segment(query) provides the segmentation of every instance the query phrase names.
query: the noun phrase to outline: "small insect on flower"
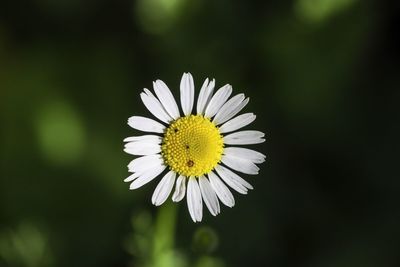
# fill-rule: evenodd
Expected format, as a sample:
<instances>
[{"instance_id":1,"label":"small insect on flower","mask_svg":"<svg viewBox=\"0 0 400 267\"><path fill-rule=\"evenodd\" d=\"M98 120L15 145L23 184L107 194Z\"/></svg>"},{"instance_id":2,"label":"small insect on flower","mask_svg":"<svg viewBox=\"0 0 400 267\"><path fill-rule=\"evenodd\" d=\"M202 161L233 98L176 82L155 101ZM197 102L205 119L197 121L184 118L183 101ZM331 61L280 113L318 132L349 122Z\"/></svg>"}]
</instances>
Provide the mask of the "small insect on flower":
<instances>
[{"instance_id":1,"label":"small insect on flower","mask_svg":"<svg viewBox=\"0 0 400 267\"><path fill-rule=\"evenodd\" d=\"M228 84L220 88L214 93L215 80L206 79L202 86L197 100L196 111L192 112L195 99L194 81L191 73L184 73L180 83L180 98L183 117L170 90L164 82L160 80L153 82L154 94L146 88L140 95L145 106L160 122L146 117L136 116L128 118L128 125L137 130L156 134L129 137L125 139L125 152L140 157L136 158L129 163L128 168L132 174L123 181L131 182L130 189L136 189L151 181L168 169L166 173L157 185L152 197L152 203L157 206L165 203L175 184L175 189L171 200L178 202L186 196L189 213L194 223L202 220L203 200L211 214L215 216L220 213L220 201L228 207L234 207L235 201L229 187L242 194L247 194L248 189L254 189L251 185L232 170L247 174L256 175L259 171L257 164L264 162L265 156L257 151L237 146L261 143L265 141L263 132L252 130L245 130L237 131L253 122L256 117L252 112L236 116L246 105L249 100L244 94L238 94L230 98L232 87Z\"/></svg>"}]
</instances>

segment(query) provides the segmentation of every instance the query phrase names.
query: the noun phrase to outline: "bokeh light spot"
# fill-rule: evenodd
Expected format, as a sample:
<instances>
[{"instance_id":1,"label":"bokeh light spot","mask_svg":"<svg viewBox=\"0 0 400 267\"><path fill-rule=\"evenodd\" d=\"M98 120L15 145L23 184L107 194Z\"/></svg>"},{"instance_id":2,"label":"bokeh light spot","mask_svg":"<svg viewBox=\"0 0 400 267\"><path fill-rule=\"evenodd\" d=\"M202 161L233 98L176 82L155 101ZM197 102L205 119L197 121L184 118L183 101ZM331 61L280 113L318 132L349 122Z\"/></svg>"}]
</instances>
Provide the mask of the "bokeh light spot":
<instances>
[{"instance_id":1,"label":"bokeh light spot","mask_svg":"<svg viewBox=\"0 0 400 267\"><path fill-rule=\"evenodd\" d=\"M210 253L214 251L215 251L218 246L219 241L217 233L211 228L209 227L204 226L199 228L198 228L194 234L192 244L194 250L198 252L205 253Z\"/></svg>"},{"instance_id":2,"label":"bokeh light spot","mask_svg":"<svg viewBox=\"0 0 400 267\"><path fill-rule=\"evenodd\" d=\"M136 9L138 22L141 24L143 30L149 33L154 34L162 34L166 32L174 26L181 13L182 8L187 0L138 0L136 3Z\"/></svg>"},{"instance_id":3,"label":"bokeh light spot","mask_svg":"<svg viewBox=\"0 0 400 267\"><path fill-rule=\"evenodd\" d=\"M30 267L43 266L53 266L53 256L47 240L47 234L39 229L33 224L27 222L23 222L16 228L0 232L0 263L4 263L8 266L26 266Z\"/></svg>"},{"instance_id":4,"label":"bokeh light spot","mask_svg":"<svg viewBox=\"0 0 400 267\"><path fill-rule=\"evenodd\" d=\"M80 158L83 152L85 143L85 134L83 125L78 115L70 105L61 101L53 101L44 105L39 111L36 117L36 127L38 142L43 155L50 161L57 164L67 164L75 162Z\"/></svg>"},{"instance_id":5,"label":"bokeh light spot","mask_svg":"<svg viewBox=\"0 0 400 267\"><path fill-rule=\"evenodd\" d=\"M358 0L297 0L295 3L295 11L298 16L302 19L308 22L316 23L320 23L326 20L332 16L350 7L353 3Z\"/></svg>"}]
</instances>

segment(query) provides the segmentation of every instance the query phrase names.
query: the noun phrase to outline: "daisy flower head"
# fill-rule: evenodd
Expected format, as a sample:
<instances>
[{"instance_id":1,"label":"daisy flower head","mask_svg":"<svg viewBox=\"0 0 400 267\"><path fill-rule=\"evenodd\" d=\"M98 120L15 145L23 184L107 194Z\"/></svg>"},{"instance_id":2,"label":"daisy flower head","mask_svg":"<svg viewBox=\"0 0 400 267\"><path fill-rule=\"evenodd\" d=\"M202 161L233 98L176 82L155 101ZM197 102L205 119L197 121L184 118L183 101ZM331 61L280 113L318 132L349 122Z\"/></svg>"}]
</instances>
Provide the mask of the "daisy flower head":
<instances>
[{"instance_id":1,"label":"daisy flower head","mask_svg":"<svg viewBox=\"0 0 400 267\"><path fill-rule=\"evenodd\" d=\"M234 207L235 201L229 188L245 195L252 186L235 172L253 175L258 174L260 168L256 165L264 162L265 156L258 152L241 146L261 143L265 141L263 132L258 131L241 129L254 121L256 117L253 113L246 113L236 116L246 105L250 100L243 94L238 94L230 98L232 91L232 86L228 84L223 86L214 93L215 80L206 79L201 88L195 106L195 91L193 78L190 73L184 73L180 83L180 95L181 111L170 90L164 82L160 80L153 82L154 95L150 90L145 88L140 96L145 106L157 120L139 116L133 116L128 119L128 125L147 134L125 138L125 152L133 155L138 156L129 163L128 168L132 174L123 181L130 182L130 189L137 189L163 174L152 196L152 203L157 206L163 204L174 189L172 196L173 202L179 202L186 196L189 213L194 222L201 222L203 214L203 201L213 217L220 213L220 202L229 207Z\"/></svg>"}]
</instances>

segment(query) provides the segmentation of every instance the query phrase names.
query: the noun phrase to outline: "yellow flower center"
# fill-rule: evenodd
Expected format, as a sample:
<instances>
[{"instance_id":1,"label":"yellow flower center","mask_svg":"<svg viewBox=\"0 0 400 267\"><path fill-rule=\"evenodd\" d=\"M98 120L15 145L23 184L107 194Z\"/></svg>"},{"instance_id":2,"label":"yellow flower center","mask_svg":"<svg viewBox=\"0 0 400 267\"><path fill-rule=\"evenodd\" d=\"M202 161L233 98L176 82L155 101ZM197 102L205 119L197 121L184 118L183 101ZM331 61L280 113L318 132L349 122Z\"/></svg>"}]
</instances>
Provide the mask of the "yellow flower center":
<instances>
[{"instance_id":1,"label":"yellow flower center","mask_svg":"<svg viewBox=\"0 0 400 267\"><path fill-rule=\"evenodd\" d=\"M178 119L172 123L167 129L162 142L162 154L165 162L172 170L181 175L188 176L200 176L209 172L220 162L223 150L223 140L218 128L208 119L200 115L190 115Z\"/></svg>"}]
</instances>

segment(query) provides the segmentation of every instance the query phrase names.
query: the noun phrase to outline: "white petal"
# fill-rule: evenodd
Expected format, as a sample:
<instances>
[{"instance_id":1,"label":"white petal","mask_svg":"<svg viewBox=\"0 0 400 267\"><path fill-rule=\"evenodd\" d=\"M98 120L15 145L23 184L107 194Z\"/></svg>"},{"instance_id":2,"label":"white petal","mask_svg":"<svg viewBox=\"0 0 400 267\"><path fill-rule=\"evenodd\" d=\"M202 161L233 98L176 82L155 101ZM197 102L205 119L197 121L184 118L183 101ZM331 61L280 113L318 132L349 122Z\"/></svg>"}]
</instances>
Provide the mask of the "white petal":
<instances>
[{"instance_id":1,"label":"white petal","mask_svg":"<svg viewBox=\"0 0 400 267\"><path fill-rule=\"evenodd\" d=\"M234 131L246 126L251 123L256 119L256 115L255 115L252 113L246 113L238 116L223 124L219 129L221 133L225 133Z\"/></svg>"},{"instance_id":2,"label":"white petal","mask_svg":"<svg viewBox=\"0 0 400 267\"><path fill-rule=\"evenodd\" d=\"M231 118L237 114L248 102L248 97L245 101L245 97L244 94L238 94L226 102L217 113L213 120L214 123L218 125L223 123Z\"/></svg>"},{"instance_id":3,"label":"white petal","mask_svg":"<svg viewBox=\"0 0 400 267\"><path fill-rule=\"evenodd\" d=\"M158 122L154 120L145 117L137 116L133 116L128 119L128 125L135 129L142 131L149 132L163 133L164 132L165 126Z\"/></svg>"},{"instance_id":4,"label":"white petal","mask_svg":"<svg viewBox=\"0 0 400 267\"><path fill-rule=\"evenodd\" d=\"M225 148L224 149L224 154L228 156L236 157L252 161L254 163L255 163L259 164L264 162L265 160L265 155L259 152L250 149L238 147L227 147Z\"/></svg>"},{"instance_id":5,"label":"white petal","mask_svg":"<svg viewBox=\"0 0 400 267\"><path fill-rule=\"evenodd\" d=\"M233 133L228 135L223 138L225 144L233 145L237 145L254 144L262 143L266 140L263 138L265 134L259 131L248 130L246 131L241 131Z\"/></svg>"},{"instance_id":6,"label":"white petal","mask_svg":"<svg viewBox=\"0 0 400 267\"><path fill-rule=\"evenodd\" d=\"M179 110L176 102L170 90L164 82L160 80L157 80L157 81L153 83L154 90L157 96L164 108L170 116L174 119L176 119L180 117Z\"/></svg>"},{"instance_id":7,"label":"white petal","mask_svg":"<svg viewBox=\"0 0 400 267\"><path fill-rule=\"evenodd\" d=\"M136 141L129 142L124 145L125 148L130 148L136 146L138 144L145 144L143 143L149 144L153 146L160 146L161 141L160 141L156 139L150 139L150 138L146 140Z\"/></svg>"},{"instance_id":8,"label":"white petal","mask_svg":"<svg viewBox=\"0 0 400 267\"><path fill-rule=\"evenodd\" d=\"M218 169L219 170L226 175L233 181L238 184L239 184L247 189L253 189L253 186L245 180L235 173L227 168L221 165L217 165L217 167L216 169L219 175ZM222 179L222 176L221 177Z\"/></svg>"},{"instance_id":9,"label":"white petal","mask_svg":"<svg viewBox=\"0 0 400 267\"><path fill-rule=\"evenodd\" d=\"M197 114L204 114L205 110L206 107L211 99L213 91L214 91L215 84L215 80L214 79L209 83L208 77L204 82L201 88L200 93L198 98L197 107Z\"/></svg>"},{"instance_id":10,"label":"white petal","mask_svg":"<svg viewBox=\"0 0 400 267\"><path fill-rule=\"evenodd\" d=\"M136 136L128 137L123 140L125 142L131 142L144 141L152 143L160 144L162 142L162 138L161 136L153 135L144 135L142 136Z\"/></svg>"},{"instance_id":11,"label":"white petal","mask_svg":"<svg viewBox=\"0 0 400 267\"><path fill-rule=\"evenodd\" d=\"M231 85L227 84L218 90L211 99L209 103L206 108L205 115L205 117L209 118L213 117L224 104L231 94L232 93L232 89Z\"/></svg>"},{"instance_id":12,"label":"white petal","mask_svg":"<svg viewBox=\"0 0 400 267\"><path fill-rule=\"evenodd\" d=\"M154 168L163 164L163 160L161 155L159 154L155 154L157 155L152 155L144 156L134 159L128 164L128 170L131 172L142 173L150 169Z\"/></svg>"},{"instance_id":13,"label":"white petal","mask_svg":"<svg viewBox=\"0 0 400 267\"><path fill-rule=\"evenodd\" d=\"M216 165L215 169L223 181L233 189L242 194L247 194L248 189L244 185L237 177L233 177L233 174L235 174L228 169L220 165ZM241 179L244 181L243 179L239 177Z\"/></svg>"},{"instance_id":14,"label":"white petal","mask_svg":"<svg viewBox=\"0 0 400 267\"><path fill-rule=\"evenodd\" d=\"M134 180L139 177L139 174L135 173L132 174L128 177L124 179L124 182L130 182Z\"/></svg>"},{"instance_id":15,"label":"white petal","mask_svg":"<svg viewBox=\"0 0 400 267\"><path fill-rule=\"evenodd\" d=\"M184 73L181 80L180 87L181 106L184 114L187 115L191 114L193 108L194 100L194 83L192 75L189 73Z\"/></svg>"},{"instance_id":16,"label":"white petal","mask_svg":"<svg viewBox=\"0 0 400 267\"><path fill-rule=\"evenodd\" d=\"M182 176L179 176L176 182L175 192L174 193L172 197L172 199L174 202L178 202L182 200L184 198L186 189L186 177L181 175Z\"/></svg>"},{"instance_id":17,"label":"white petal","mask_svg":"<svg viewBox=\"0 0 400 267\"><path fill-rule=\"evenodd\" d=\"M223 123L231 119L232 118L238 113L248 104L249 100L249 98L247 98L243 101L237 106L223 119L221 120L223 121L219 123Z\"/></svg>"},{"instance_id":18,"label":"white petal","mask_svg":"<svg viewBox=\"0 0 400 267\"><path fill-rule=\"evenodd\" d=\"M202 219L202 199L200 189L196 178L192 177L190 177L188 182L187 193L187 199L188 209L192 219L195 222L200 222Z\"/></svg>"},{"instance_id":19,"label":"white petal","mask_svg":"<svg viewBox=\"0 0 400 267\"><path fill-rule=\"evenodd\" d=\"M203 176L202 176L200 177L199 178L199 184L203 199L207 207L212 215L215 216L220 213L220 207L218 199L216 194L207 178Z\"/></svg>"},{"instance_id":20,"label":"white petal","mask_svg":"<svg viewBox=\"0 0 400 267\"><path fill-rule=\"evenodd\" d=\"M251 161L246 159L224 155L223 155L221 159L222 163L223 163L230 168L243 173L255 175L258 174L259 168Z\"/></svg>"},{"instance_id":21,"label":"white petal","mask_svg":"<svg viewBox=\"0 0 400 267\"><path fill-rule=\"evenodd\" d=\"M133 190L138 188L151 181L152 180L165 170L166 166L164 165L160 165L156 167L148 170L146 171L142 174L130 184L130 189Z\"/></svg>"},{"instance_id":22,"label":"white petal","mask_svg":"<svg viewBox=\"0 0 400 267\"><path fill-rule=\"evenodd\" d=\"M157 206L158 206L164 203L168 197L174 185L176 174L174 171L169 171L161 180L157 186L152 196L152 203Z\"/></svg>"},{"instance_id":23,"label":"white petal","mask_svg":"<svg viewBox=\"0 0 400 267\"><path fill-rule=\"evenodd\" d=\"M211 171L208 175L209 180L212 187L223 204L224 204L229 207L233 207L235 205L235 201L233 196L229 189L228 188L220 179L215 173Z\"/></svg>"},{"instance_id":24,"label":"white petal","mask_svg":"<svg viewBox=\"0 0 400 267\"><path fill-rule=\"evenodd\" d=\"M142 142L131 142L126 144L125 143L125 147L124 151L127 153L134 155L152 155L161 152L161 146L158 144Z\"/></svg>"},{"instance_id":25,"label":"white petal","mask_svg":"<svg viewBox=\"0 0 400 267\"><path fill-rule=\"evenodd\" d=\"M172 119L167 113L159 101L149 90L145 89L145 93L140 94L142 101L148 110L157 118L162 121L166 123L169 123Z\"/></svg>"}]
</instances>

